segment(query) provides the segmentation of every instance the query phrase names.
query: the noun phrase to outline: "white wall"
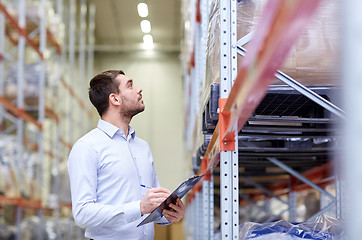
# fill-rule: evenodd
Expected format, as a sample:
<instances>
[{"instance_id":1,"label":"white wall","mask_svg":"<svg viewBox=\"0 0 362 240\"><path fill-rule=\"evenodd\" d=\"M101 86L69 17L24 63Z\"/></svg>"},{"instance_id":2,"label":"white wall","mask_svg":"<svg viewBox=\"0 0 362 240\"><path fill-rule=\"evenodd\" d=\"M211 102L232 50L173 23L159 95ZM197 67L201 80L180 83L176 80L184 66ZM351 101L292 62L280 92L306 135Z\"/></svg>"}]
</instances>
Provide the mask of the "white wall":
<instances>
[{"instance_id":1,"label":"white wall","mask_svg":"<svg viewBox=\"0 0 362 240\"><path fill-rule=\"evenodd\" d=\"M181 65L177 54L153 53L140 52L140 53L117 54L115 53L104 53L95 55L95 72L97 73L111 69L122 69L128 76L132 78L135 84L143 89L143 97L146 107L145 111L134 117L130 125L135 129L137 136L147 141L152 149L156 169L161 186L168 188L172 190L180 184L187 176L187 161L192 161L184 158L183 147L183 129L184 125L183 106L183 95L181 71Z\"/></svg>"}]
</instances>

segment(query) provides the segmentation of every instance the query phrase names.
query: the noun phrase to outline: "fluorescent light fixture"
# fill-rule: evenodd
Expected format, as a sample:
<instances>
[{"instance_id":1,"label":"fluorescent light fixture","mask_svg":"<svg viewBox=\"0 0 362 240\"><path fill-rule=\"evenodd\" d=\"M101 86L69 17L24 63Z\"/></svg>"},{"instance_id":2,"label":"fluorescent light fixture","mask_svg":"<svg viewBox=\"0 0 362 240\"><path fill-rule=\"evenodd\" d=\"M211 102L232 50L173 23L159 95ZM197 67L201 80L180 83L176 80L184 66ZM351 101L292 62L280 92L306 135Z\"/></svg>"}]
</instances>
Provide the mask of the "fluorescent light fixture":
<instances>
[{"instance_id":1,"label":"fluorescent light fixture","mask_svg":"<svg viewBox=\"0 0 362 240\"><path fill-rule=\"evenodd\" d=\"M139 3L137 6L138 13L140 17L147 17L148 15L148 7L146 3Z\"/></svg>"},{"instance_id":2,"label":"fluorescent light fixture","mask_svg":"<svg viewBox=\"0 0 362 240\"><path fill-rule=\"evenodd\" d=\"M148 34L147 34L143 36L143 45L145 49L152 49L153 47L153 39L152 35Z\"/></svg>"},{"instance_id":3,"label":"fluorescent light fixture","mask_svg":"<svg viewBox=\"0 0 362 240\"><path fill-rule=\"evenodd\" d=\"M142 32L145 33L150 33L151 29L151 24L149 20L142 20L140 24Z\"/></svg>"}]
</instances>

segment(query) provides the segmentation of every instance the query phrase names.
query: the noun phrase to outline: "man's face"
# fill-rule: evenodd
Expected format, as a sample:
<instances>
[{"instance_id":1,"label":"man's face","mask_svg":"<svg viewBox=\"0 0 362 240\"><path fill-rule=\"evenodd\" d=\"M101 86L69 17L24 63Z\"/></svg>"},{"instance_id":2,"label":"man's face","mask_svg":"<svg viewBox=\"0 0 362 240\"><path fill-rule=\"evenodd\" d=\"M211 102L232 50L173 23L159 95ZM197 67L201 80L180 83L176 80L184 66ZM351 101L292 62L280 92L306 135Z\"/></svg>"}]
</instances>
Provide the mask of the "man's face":
<instances>
[{"instance_id":1,"label":"man's face","mask_svg":"<svg viewBox=\"0 0 362 240\"><path fill-rule=\"evenodd\" d=\"M121 106L120 111L121 115L129 117L132 117L141 112L144 111L145 107L142 97L142 89L138 87L133 84L133 80L125 75L119 74L116 78L116 80L120 83L118 88L119 88L120 93L118 94L121 102Z\"/></svg>"}]
</instances>

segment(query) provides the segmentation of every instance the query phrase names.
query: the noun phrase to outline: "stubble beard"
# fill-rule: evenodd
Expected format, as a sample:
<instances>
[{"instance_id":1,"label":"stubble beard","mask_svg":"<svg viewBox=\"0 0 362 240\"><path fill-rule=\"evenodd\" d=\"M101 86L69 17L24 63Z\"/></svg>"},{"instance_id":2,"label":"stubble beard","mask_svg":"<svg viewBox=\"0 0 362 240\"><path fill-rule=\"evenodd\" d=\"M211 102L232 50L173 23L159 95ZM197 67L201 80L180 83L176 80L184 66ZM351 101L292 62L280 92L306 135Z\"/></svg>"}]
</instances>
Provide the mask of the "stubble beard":
<instances>
[{"instance_id":1,"label":"stubble beard","mask_svg":"<svg viewBox=\"0 0 362 240\"><path fill-rule=\"evenodd\" d=\"M132 117L133 117L139 113L143 112L145 110L145 106L143 100L139 99L140 100L136 102L138 103L132 104L130 104L134 106L129 106L130 105L126 104L125 108L127 109L121 109L120 115L122 116L120 117L125 117L130 119L131 121ZM124 103L129 103L131 102L131 101L123 96L121 96L123 104ZM128 106L127 108L126 106L129 105Z\"/></svg>"},{"instance_id":2,"label":"stubble beard","mask_svg":"<svg viewBox=\"0 0 362 240\"><path fill-rule=\"evenodd\" d=\"M145 110L145 106L143 105L142 106L138 106L135 108L126 110L120 114L126 117L131 119L136 115L139 113L143 112Z\"/></svg>"}]
</instances>

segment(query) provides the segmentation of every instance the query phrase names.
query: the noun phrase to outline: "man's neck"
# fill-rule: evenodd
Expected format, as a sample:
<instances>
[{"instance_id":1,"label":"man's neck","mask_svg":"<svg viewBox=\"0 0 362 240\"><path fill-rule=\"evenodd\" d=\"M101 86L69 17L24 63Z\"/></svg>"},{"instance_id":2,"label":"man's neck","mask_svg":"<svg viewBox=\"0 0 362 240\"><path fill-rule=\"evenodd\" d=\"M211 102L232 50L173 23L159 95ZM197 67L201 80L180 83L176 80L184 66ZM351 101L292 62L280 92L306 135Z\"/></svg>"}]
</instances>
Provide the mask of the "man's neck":
<instances>
[{"instance_id":1,"label":"man's neck","mask_svg":"<svg viewBox=\"0 0 362 240\"><path fill-rule=\"evenodd\" d=\"M126 137L128 136L129 126L131 119L127 118L123 118L118 116L116 117L114 117L107 115L103 116L102 115L102 120L103 120L114 125L115 126L124 131Z\"/></svg>"}]
</instances>

